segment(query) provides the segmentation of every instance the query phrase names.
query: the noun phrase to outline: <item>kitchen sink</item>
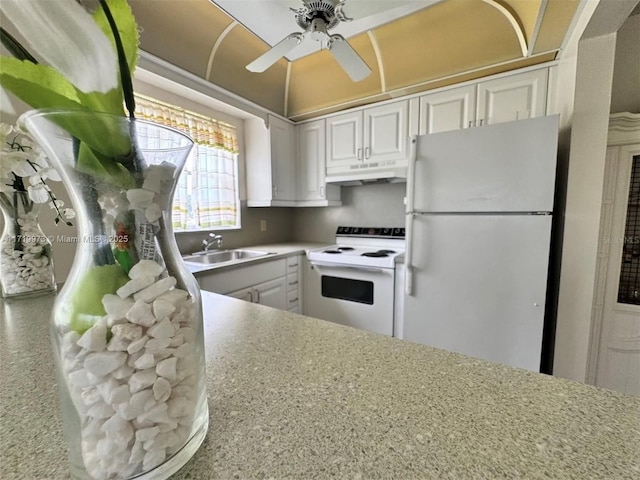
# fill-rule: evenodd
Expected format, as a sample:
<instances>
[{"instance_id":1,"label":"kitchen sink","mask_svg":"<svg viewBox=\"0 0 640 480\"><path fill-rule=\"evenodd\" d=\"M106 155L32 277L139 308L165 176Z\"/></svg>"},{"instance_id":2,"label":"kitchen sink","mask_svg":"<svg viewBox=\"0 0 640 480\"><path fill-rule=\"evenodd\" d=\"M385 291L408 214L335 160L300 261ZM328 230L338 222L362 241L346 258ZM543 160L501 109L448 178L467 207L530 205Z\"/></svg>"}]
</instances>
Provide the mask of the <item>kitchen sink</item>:
<instances>
[{"instance_id":1,"label":"kitchen sink","mask_svg":"<svg viewBox=\"0 0 640 480\"><path fill-rule=\"evenodd\" d=\"M201 265L213 265L221 263L230 262L252 258L254 258L268 255L270 252L256 250L235 249L231 250L228 250L204 252L199 252L182 258L187 263Z\"/></svg>"}]
</instances>

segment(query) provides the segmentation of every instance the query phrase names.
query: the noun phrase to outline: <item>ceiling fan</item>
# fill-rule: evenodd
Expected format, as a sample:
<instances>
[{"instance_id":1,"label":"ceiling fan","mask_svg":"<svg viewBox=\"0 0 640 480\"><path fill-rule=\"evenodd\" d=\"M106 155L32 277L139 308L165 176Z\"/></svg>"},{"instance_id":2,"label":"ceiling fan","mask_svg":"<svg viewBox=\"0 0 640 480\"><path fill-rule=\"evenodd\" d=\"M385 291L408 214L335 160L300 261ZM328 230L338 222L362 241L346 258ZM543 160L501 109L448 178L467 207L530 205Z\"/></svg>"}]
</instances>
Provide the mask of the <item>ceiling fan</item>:
<instances>
[{"instance_id":1,"label":"ceiling fan","mask_svg":"<svg viewBox=\"0 0 640 480\"><path fill-rule=\"evenodd\" d=\"M343 36L339 34L331 35L327 32L341 22L346 22L354 20L346 16L342 10L346 0L302 0L304 5L298 9L290 8L295 14L296 23L305 31L291 33L265 53L245 67L251 72L263 72L284 56L304 40L305 35L316 41L321 42L332 54L336 60L354 82L361 81L370 74L371 70Z\"/></svg>"}]
</instances>

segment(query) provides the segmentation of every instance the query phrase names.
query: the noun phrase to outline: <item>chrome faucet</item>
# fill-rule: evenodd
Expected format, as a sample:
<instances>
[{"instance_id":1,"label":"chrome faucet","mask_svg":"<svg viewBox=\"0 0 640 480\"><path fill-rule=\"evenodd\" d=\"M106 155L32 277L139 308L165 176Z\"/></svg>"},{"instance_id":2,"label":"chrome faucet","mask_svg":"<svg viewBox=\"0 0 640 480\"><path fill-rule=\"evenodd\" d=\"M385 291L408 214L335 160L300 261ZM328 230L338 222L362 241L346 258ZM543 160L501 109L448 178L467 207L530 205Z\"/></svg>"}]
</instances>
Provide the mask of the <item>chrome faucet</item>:
<instances>
[{"instance_id":1,"label":"chrome faucet","mask_svg":"<svg viewBox=\"0 0 640 480\"><path fill-rule=\"evenodd\" d=\"M218 249L222 248L223 240L221 235L212 233L211 234L210 232L208 236L212 239L210 240L209 240L205 238L202 242L203 247L205 252L209 251L212 245L216 244L216 249Z\"/></svg>"}]
</instances>

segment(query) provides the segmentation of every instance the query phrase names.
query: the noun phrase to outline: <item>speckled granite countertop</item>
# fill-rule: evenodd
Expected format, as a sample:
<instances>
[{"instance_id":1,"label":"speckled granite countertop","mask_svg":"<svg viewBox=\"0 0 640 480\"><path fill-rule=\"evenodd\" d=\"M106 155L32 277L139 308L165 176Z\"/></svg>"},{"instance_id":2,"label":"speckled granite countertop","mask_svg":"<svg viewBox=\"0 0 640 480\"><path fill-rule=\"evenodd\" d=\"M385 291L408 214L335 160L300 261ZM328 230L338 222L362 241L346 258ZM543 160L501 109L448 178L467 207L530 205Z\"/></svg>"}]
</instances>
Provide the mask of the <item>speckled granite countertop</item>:
<instances>
[{"instance_id":1,"label":"speckled granite countertop","mask_svg":"<svg viewBox=\"0 0 640 480\"><path fill-rule=\"evenodd\" d=\"M187 465L173 477L177 480L251 478L298 479L640 479L640 399L589 386L502 366L205 292L205 325L210 425L205 443ZM0 479L69 479L58 409L47 324L53 297L0 304Z\"/></svg>"}]
</instances>

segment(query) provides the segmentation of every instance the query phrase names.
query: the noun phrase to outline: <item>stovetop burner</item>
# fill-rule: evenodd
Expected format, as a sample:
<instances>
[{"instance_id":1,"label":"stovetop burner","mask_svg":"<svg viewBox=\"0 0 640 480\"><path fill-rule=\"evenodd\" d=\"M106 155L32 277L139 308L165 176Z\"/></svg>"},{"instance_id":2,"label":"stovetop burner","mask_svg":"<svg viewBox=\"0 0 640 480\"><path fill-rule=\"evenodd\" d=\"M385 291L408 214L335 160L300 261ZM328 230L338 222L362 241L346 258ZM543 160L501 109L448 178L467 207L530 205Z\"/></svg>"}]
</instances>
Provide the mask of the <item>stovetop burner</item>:
<instances>
[{"instance_id":1,"label":"stovetop burner","mask_svg":"<svg viewBox=\"0 0 640 480\"><path fill-rule=\"evenodd\" d=\"M380 249L382 250L378 250L377 253L392 254L396 253L396 251L394 250L384 249Z\"/></svg>"},{"instance_id":2,"label":"stovetop burner","mask_svg":"<svg viewBox=\"0 0 640 480\"><path fill-rule=\"evenodd\" d=\"M385 257L389 256L389 254L384 252L385 251L376 251L372 252L366 252L361 254L361 256L370 257L380 258L381 257Z\"/></svg>"},{"instance_id":3,"label":"stovetop burner","mask_svg":"<svg viewBox=\"0 0 640 480\"><path fill-rule=\"evenodd\" d=\"M353 247L339 246L332 249L326 250L322 253L336 254L340 254L344 252L349 252L355 250L355 248Z\"/></svg>"}]
</instances>

